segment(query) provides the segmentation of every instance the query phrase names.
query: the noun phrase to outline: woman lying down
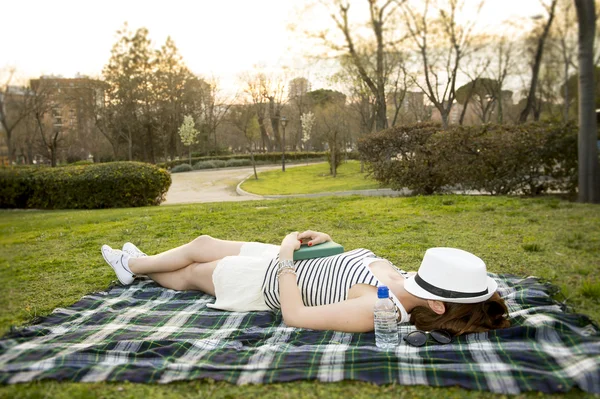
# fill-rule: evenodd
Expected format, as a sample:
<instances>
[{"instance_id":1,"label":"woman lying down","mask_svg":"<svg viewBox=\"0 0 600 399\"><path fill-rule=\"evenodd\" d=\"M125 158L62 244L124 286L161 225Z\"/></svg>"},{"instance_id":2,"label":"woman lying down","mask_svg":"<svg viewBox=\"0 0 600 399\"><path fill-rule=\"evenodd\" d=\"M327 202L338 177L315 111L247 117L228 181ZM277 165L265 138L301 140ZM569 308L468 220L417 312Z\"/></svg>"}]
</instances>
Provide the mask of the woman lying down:
<instances>
[{"instance_id":1,"label":"woman lying down","mask_svg":"<svg viewBox=\"0 0 600 399\"><path fill-rule=\"evenodd\" d=\"M280 246L255 242L226 241L203 235L186 244L150 257L129 242L120 250L102 245L102 255L114 270L120 282L125 285L132 284L136 275L145 275L163 287L176 290L198 290L216 297L215 303L206 306L227 311L259 311L280 309L286 326L347 332L368 332L374 329L374 305L377 299L377 285L386 285L396 306L399 321L415 324L418 329L428 331L442 329L453 335L484 331L508 327L507 308L503 299L497 294L497 282L487 275L485 263L475 255L459 249L449 248L432 248L427 250L417 273L407 273L366 249L357 249L328 257L293 261L293 253L305 242L310 246L332 241L328 234L308 230L301 233L295 232L288 234L282 241Z\"/></svg>"}]
</instances>

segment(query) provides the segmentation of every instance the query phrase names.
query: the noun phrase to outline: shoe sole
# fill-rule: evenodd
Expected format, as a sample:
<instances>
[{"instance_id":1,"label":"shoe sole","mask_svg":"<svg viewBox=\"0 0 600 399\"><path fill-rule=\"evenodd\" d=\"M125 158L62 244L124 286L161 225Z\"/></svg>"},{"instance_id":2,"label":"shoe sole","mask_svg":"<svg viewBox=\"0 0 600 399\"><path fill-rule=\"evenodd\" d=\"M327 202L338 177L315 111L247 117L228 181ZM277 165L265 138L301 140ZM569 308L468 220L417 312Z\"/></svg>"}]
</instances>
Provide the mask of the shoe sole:
<instances>
[{"instance_id":1,"label":"shoe sole","mask_svg":"<svg viewBox=\"0 0 600 399\"><path fill-rule=\"evenodd\" d=\"M129 285L133 283L133 279L130 283L123 282L119 276L119 274L115 269L111 262L108 261L104 254L104 251L101 250L102 255L104 259L111 267L115 273L118 279L122 285Z\"/></svg>"}]
</instances>

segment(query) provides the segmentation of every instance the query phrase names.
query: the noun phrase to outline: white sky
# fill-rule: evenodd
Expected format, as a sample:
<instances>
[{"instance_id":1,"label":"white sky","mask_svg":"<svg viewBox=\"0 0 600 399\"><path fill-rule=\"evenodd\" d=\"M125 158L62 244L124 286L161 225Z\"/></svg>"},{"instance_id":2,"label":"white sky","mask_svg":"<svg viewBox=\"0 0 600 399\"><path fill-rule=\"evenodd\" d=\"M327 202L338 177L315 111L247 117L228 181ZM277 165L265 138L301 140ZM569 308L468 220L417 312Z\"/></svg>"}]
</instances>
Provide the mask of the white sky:
<instances>
[{"instance_id":1,"label":"white sky","mask_svg":"<svg viewBox=\"0 0 600 399\"><path fill-rule=\"evenodd\" d=\"M88 0L0 0L1 27L3 40L0 49L0 68L8 66L16 67L21 78L37 77L43 74L53 74L71 78L77 73L99 77L110 56L110 50L117 37L116 32L127 21L131 30L146 26L155 49L160 47L169 35L173 38L185 62L192 71L206 77L214 76L219 78L223 87L230 90L235 86L240 73L251 70L255 64L271 69L289 68L292 74L308 76L311 81L318 80L330 71L317 70L312 62L302 56L312 49L299 30L295 33L288 30L288 25L298 23L297 10L303 8L306 1L298 0L145 0L106 0L102 1ZM539 0L487 0L481 15L481 25L491 27L505 20L539 14L542 10ZM302 27L329 21L327 14L314 12L302 17ZM354 0L356 11L360 10L365 0Z\"/></svg>"}]
</instances>

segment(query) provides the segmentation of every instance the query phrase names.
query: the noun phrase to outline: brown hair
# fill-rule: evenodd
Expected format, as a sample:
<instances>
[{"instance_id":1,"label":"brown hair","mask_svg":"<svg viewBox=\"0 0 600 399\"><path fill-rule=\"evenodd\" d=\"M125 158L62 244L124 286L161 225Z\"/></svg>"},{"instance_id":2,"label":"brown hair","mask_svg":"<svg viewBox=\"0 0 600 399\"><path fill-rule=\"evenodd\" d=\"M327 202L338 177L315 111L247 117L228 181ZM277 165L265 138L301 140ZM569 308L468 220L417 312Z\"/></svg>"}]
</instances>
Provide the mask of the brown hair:
<instances>
[{"instance_id":1,"label":"brown hair","mask_svg":"<svg viewBox=\"0 0 600 399\"><path fill-rule=\"evenodd\" d=\"M507 328L511 324L506 318L508 310L504 301L496 291L489 299L484 302L469 304L449 303L445 301L445 314L439 315L427 306L418 306L413 309L411 313L411 323L421 330L430 331L436 329L444 329L454 335L458 335L475 332L482 332L495 329Z\"/></svg>"}]
</instances>

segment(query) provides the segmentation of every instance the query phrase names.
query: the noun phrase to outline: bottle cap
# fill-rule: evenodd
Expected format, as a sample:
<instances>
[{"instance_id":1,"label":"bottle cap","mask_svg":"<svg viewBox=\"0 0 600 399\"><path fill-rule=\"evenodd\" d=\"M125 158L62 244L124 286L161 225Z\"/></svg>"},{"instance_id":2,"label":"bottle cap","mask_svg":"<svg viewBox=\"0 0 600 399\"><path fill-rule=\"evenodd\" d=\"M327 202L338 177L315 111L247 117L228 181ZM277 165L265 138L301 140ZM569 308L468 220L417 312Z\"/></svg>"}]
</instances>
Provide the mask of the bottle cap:
<instances>
[{"instance_id":1,"label":"bottle cap","mask_svg":"<svg viewBox=\"0 0 600 399\"><path fill-rule=\"evenodd\" d=\"M383 285L382 285L378 287L378 298L389 298L389 290L387 286Z\"/></svg>"}]
</instances>

